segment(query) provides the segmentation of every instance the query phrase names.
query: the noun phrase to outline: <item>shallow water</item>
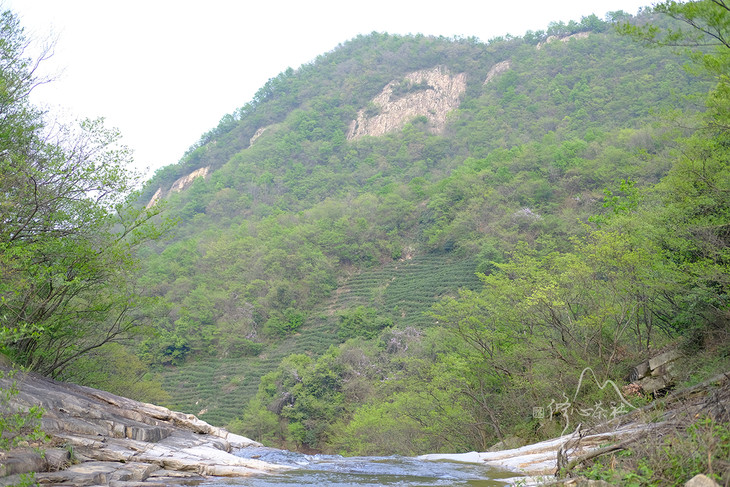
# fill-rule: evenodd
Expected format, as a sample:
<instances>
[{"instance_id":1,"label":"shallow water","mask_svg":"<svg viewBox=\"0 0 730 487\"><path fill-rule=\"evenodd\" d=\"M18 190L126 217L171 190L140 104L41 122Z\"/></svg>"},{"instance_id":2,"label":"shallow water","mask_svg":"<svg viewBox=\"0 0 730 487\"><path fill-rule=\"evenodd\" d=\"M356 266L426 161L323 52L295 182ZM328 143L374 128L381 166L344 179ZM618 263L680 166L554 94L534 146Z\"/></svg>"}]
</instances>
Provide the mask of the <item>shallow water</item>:
<instances>
[{"instance_id":1,"label":"shallow water","mask_svg":"<svg viewBox=\"0 0 730 487\"><path fill-rule=\"evenodd\" d=\"M336 455L308 455L281 450L266 448L248 448L237 451L237 455L246 458L256 457L261 460L273 463L294 466L294 470L279 473L242 478L219 480L202 484L207 487L224 486L274 487L279 486L310 485L337 487L353 486L362 487L395 486L404 487L459 486L482 487L507 485L502 479L515 477L515 473L491 468L483 465L441 461L421 461L411 457L344 457Z\"/></svg>"}]
</instances>

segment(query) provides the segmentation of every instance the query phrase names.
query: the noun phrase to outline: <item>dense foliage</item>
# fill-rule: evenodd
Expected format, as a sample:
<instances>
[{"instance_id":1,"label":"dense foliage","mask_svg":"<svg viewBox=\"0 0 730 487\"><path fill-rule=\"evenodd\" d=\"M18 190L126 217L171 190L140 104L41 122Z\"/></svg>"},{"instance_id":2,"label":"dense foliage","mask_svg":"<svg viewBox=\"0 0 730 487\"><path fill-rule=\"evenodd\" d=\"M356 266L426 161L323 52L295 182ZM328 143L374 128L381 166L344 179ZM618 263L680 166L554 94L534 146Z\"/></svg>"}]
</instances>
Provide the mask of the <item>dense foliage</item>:
<instances>
[{"instance_id":1,"label":"dense foliage","mask_svg":"<svg viewBox=\"0 0 730 487\"><path fill-rule=\"evenodd\" d=\"M289 70L269 82L249 105L229 116L176 166L161 169L146 188L144 201L160 188L167 189L176 178L200 167L210 167L213 174L168 197L171 214L182 221L173 241L144 252L148 267L142 285L170 303L170 313L157 324L158 335L142 345L147 361L180 365L189 355L251 355L259 349L254 345L297 331L302 315L311 317L348 273L379 266L413 253L449 252L478 259L481 272L521 240L566 248L569 236L583 230L575 222L594 213L604 187L616 185L619 178L654 183L667 168L647 159L666 150L660 139L675 137L673 130L653 124L656 113L692 104L672 95L702 90L704 84L686 73L666 51L647 51L612 32L610 24L591 17L569 28L557 25L530 37L481 43L474 40L376 34L358 37L297 70ZM378 137L347 140L348 124L389 81L402 79L410 71L436 66L468 74L467 93L443 135L434 134L426 117L416 118L402 130ZM553 32L567 34L578 30L595 32L586 38L535 46ZM513 68L484 85L489 68L508 58ZM384 317L397 324L398 312L383 309ZM251 146L248 141L261 127L266 129Z\"/></svg>"},{"instance_id":2,"label":"dense foliage","mask_svg":"<svg viewBox=\"0 0 730 487\"><path fill-rule=\"evenodd\" d=\"M158 335L143 344L147 361L180 366L166 371L168 385L183 377L196 381L208 360L238 360L237 376L222 388L232 397L250 397L260 376L258 391L231 427L273 444L357 454L396 453L482 449L513 434L525 440L558 434L566 425L560 418L534 419L532 411L577 388L583 370L589 367L598 381L624 378L630 366L679 336L695 347L726 342L725 249L722 236L726 187L722 144L701 127L718 125L717 109L703 112L701 99L716 80L686 70L671 48L649 49L615 33L612 22L628 22L622 29L639 31L645 25L676 29L669 19L646 12L637 17L613 11L604 22L594 16L570 24L552 23L546 31L481 44L475 40L377 34L355 38L296 71L290 69L270 81L250 104L225 119L175 166L158 172L145 195L198 167L211 167L212 175L167 198L182 224L173 242L144 254L149 266L143 283L170 304L170 315L158 323ZM467 76L467 91L443 133L435 134L426 116L415 118L402 129L379 137L347 139L348 125L359 109L378 113L370 100L389 82L434 65ZM469 263L462 273L478 272L481 280L438 289L429 282L445 278L432 263L418 278L375 270L406 266L413 255ZM284 351L324 326L331 339L287 357ZM176 406L190 409L219 403L199 386ZM595 385L583 388L585 406L606 399ZM402 81L393 85L397 96L429 87ZM484 83L490 68L507 59L510 68ZM722 107L722 84L707 99ZM202 407L203 418L226 418ZM424 296L417 307L406 303L414 296ZM697 213L697 202L704 199L706 212ZM706 171L698 181L697 164Z\"/></svg>"},{"instance_id":3,"label":"dense foliage","mask_svg":"<svg viewBox=\"0 0 730 487\"><path fill-rule=\"evenodd\" d=\"M134 208L115 196L127 187L118 162L124 154L104 152L113 139L93 123L83 150L41 139L42 118L17 101L18 119L6 126L29 140L7 149L0 195L3 281L0 285L5 352L42 370L140 397L168 398L169 404L277 446L352 454L397 454L484 449L501 440L525 441L557 435L570 426L570 418L550 408L570 395L579 411L614 401L601 386L606 380L623 381L633 365L670 343L726 366L730 355L728 300L728 105L728 54L712 47L678 58L675 45L690 39L680 26L705 24L705 35L722 42L728 29L724 1L706 0L684 4L668 2L635 17L621 11L548 26L547 30L488 41L374 33L352 39L297 70L289 69L269 81L247 105L226 116L175 165L161 169L141 192ZM430 90L429 84L407 81L409 72L434 68L466 76L466 91L441 132L423 115L380 137L348 138L349 126L359 112L378 114L373 99L391 81L395 97ZM168 216L180 222L168 240L136 245L158 233L146 224L161 207L142 208L160 191ZM112 343L143 322L151 326L129 349ZM170 189L178 179L202 168L208 172L180 191ZM149 370L158 372L167 392L152 381L129 387ZM623 32L657 44L652 49L616 32L618 22ZM495 75L491 68L507 60L505 71ZM35 207L16 204L22 197L38 202ZM70 173L78 178L55 179L53 175ZM124 362L125 374L112 372Z\"/></svg>"},{"instance_id":4,"label":"dense foliage","mask_svg":"<svg viewBox=\"0 0 730 487\"><path fill-rule=\"evenodd\" d=\"M79 128L60 126L46 122L45 114L29 104L28 95L40 81L34 74L39 62L27 58L24 52L28 44L16 17L6 10L0 20L0 351L18 364L56 377L73 377L75 366L86 360L89 354L110 343L127 338L145 322L143 304L149 300L140 295L135 279L136 265L135 248L164 231L165 224L156 225L150 220L159 212L136 209L128 195L136 183L125 167L130 157L128 150L117 144L118 134L103 127L102 120L81 122Z\"/></svg>"}]
</instances>

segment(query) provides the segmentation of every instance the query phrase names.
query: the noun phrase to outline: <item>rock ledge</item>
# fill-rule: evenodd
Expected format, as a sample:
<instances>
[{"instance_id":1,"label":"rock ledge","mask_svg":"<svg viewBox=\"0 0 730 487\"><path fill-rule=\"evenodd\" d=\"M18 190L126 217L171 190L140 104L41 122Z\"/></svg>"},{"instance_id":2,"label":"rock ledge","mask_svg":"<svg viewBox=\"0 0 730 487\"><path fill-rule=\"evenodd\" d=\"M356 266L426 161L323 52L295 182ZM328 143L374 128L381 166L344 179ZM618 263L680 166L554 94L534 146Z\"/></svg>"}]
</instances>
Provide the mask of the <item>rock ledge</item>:
<instances>
[{"instance_id":1,"label":"rock ledge","mask_svg":"<svg viewBox=\"0 0 730 487\"><path fill-rule=\"evenodd\" d=\"M11 485L18 481L19 474L34 471L40 485L62 485L73 486L96 485L132 486L143 485L176 485L197 483L208 477L238 477L284 470L290 468L257 460L241 458L231 453L233 449L261 444L211 425L191 415L173 411L163 407L143 403L91 388L55 381L33 374L16 374L15 378L19 392L6 407L11 412L26 410L33 405L41 405L45 410L41 423L44 431L51 439L39 449L21 448L0 454L0 486ZM0 379L0 388L5 389L11 385L9 379Z\"/></svg>"}]
</instances>

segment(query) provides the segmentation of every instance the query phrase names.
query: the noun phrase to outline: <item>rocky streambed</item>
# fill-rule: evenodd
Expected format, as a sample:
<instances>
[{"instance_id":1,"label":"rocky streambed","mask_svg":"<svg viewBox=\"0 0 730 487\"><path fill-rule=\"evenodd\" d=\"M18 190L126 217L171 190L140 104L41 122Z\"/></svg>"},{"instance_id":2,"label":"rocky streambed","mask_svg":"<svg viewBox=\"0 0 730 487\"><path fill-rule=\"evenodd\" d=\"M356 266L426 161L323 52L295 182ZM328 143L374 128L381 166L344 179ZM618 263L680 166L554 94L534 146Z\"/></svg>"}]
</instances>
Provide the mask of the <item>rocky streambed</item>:
<instances>
[{"instance_id":1,"label":"rocky streambed","mask_svg":"<svg viewBox=\"0 0 730 487\"><path fill-rule=\"evenodd\" d=\"M210 425L194 416L139 402L87 387L58 382L32 374L16 374L18 392L7 405L0 403L0 415L24 410L39 404L44 410L40 425L50 439L42 445L29 445L0 453L0 486L16 484L23 473L36 472L35 479L42 485L84 486L89 485L136 486L197 484L274 486L285 485L474 485L537 484L553 478L559 468L570 470L577 462L625 448L637 442L648 441L705 413L726 422L730 408L730 374L721 374L701 384L669 394L664 398L606 423L586 429L579 427L571 434L540 443L502 451L428 455L416 458L394 457L383 458L373 457L349 458L319 455L311 457L275 449L262 449L259 443ZM0 388L7 391L12 381L2 378ZM471 463L475 468L459 467Z\"/></svg>"},{"instance_id":2,"label":"rocky streambed","mask_svg":"<svg viewBox=\"0 0 730 487\"><path fill-rule=\"evenodd\" d=\"M31 445L0 453L0 485L11 485L17 482L21 473L36 472L35 478L42 485L67 485L72 486L95 485L130 486L145 485L176 485L197 483L211 477L239 477L287 470L291 467L238 456L231 453L235 449L261 445L249 439L210 425L194 416L172 411L166 408L139 402L87 387L54 381L34 374L17 373L15 379L19 392L4 406L5 412L23 411L35 405L44 407L41 426L50 439L38 448ZM12 380L0 378L0 389L8 390Z\"/></svg>"}]
</instances>

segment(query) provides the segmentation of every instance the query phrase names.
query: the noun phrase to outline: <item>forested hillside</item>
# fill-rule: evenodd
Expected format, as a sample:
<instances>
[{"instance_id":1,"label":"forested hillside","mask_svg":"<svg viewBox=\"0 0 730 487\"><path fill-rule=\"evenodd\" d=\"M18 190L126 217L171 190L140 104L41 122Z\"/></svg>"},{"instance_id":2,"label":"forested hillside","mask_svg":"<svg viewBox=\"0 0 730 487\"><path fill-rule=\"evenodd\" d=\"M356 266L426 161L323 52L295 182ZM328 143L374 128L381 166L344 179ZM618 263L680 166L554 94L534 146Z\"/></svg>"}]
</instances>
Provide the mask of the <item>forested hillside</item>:
<instances>
[{"instance_id":1,"label":"forested hillside","mask_svg":"<svg viewBox=\"0 0 730 487\"><path fill-rule=\"evenodd\" d=\"M160 169L139 194L137 205L176 221L174 230L136 250L141 263L135 283L149 301L144 316L147 326L125 349L113 343L87 354L59 376L158 401L276 446L363 455L483 450L506 437L526 441L561 433L565 417L534 417L533 410L574 391L583 370L590 366L597 377L625 383L632 367L668 345L681 347L703 363L687 366L681 381L729 365L728 285L727 47L705 47L704 54L678 52L677 44L708 44L682 32L683 20L714 25L708 32L727 32L727 9L705 0L697 11L648 10L635 17L623 12L549 24L545 31L489 40L374 33L349 40L304 66L283 71L191 147L180 163ZM587 389L584 406L605 399L596 387ZM124 378L114 370L127 363Z\"/></svg>"},{"instance_id":2,"label":"forested hillside","mask_svg":"<svg viewBox=\"0 0 730 487\"><path fill-rule=\"evenodd\" d=\"M648 158L668 149L661 140L675 137L674 128L656 124L660 113L694 105L682 96L704 92L708 85L682 71L681 62L667 50L648 50L614 33L610 24L591 18L575 26L552 25L546 34L482 44L476 41L374 34L354 39L296 71L288 70L270 81L249 104L221 121L179 164L157 172L143 198L147 202L160 187L165 192L176 179L204 167L208 173L167 198L168 214L180 220L172 240L146 251L147 270L141 283L154 295L165 297L171 311L156 326L160 334L143 345L147 361L181 364L190 356L249 355L308 322L350 275L400 259L437 252L478 260L474 268L483 271L522 241L563 250L588 217L600 211L604 188L615 188L622 179L645 184L657 182L668 167ZM359 109L378 111L371 101L392 81L401 82L409 73L436 67L452 75L464 73L468 83L459 108L448 113L448 124L439 134L434 133L426 112L397 129L377 137L346 138ZM591 32L587 37L544 43L546 35L568 36L576 31ZM492 67L507 60L510 68L484 83ZM399 312L379 306L378 315L395 322ZM251 145L250 140L261 129L265 129Z\"/></svg>"}]
</instances>

